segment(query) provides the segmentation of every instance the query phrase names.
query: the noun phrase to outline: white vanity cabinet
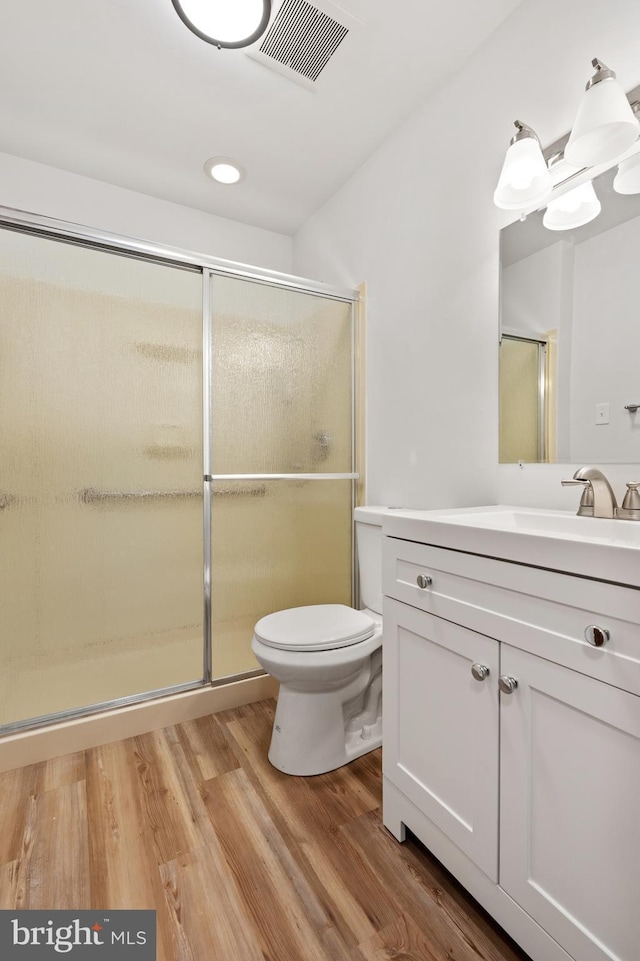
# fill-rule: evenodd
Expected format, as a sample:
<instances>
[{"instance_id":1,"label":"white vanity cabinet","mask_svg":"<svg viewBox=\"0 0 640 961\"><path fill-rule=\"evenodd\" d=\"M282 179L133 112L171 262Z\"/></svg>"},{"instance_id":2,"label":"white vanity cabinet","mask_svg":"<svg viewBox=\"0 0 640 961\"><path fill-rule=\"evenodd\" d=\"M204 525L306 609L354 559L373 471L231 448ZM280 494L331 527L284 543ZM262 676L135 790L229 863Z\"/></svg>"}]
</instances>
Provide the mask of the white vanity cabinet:
<instances>
[{"instance_id":1,"label":"white vanity cabinet","mask_svg":"<svg viewBox=\"0 0 640 961\"><path fill-rule=\"evenodd\" d=\"M536 961L637 961L640 956L640 590L387 536L383 547L385 728L383 745L385 825L401 840L406 826L417 835ZM586 642L583 631L592 624L607 629L610 638L598 649ZM510 694L510 679L518 683Z\"/></svg>"},{"instance_id":2,"label":"white vanity cabinet","mask_svg":"<svg viewBox=\"0 0 640 961\"><path fill-rule=\"evenodd\" d=\"M499 645L497 641L476 634L455 624L395 601L385 599L384 628L385 684L385 770L391 771L396 785L493 880L497 880L498 870L499 703L489 684L475 681L470 670L475 663L481 664L493 679L499 674ZM394 710L389 710L390 699L395 702L394 692L399 692Z\"/></svg>"},{"instance_id":3,"label":"white vanity cabinet","mask_svg":"<svg viewBox=\"0 0 640 961\"><path fill-rule=\"evenodd\" d=\"M510 696L501 695L500 885L578 961L600 961L613 958L629 961L640 957L640 697L505 645L501 654L501 671L518 678L518 689Z\"/></svg>"}]
</instances>

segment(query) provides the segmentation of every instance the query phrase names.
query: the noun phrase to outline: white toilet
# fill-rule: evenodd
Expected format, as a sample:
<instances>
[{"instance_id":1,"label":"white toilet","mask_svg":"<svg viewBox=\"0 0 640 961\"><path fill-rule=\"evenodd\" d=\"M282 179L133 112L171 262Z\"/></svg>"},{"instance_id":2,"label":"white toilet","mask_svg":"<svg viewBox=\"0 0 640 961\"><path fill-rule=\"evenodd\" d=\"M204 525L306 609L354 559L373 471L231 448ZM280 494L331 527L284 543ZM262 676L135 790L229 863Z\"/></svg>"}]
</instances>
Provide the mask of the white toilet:
<instances>
[{"instance_id":1,"label":"white toilet","mask_svg":"<svg viewBox=\"0 0 640 961\"><path fill-rule=\"evenodd\" d=\"M280 687L269 756L274 767L290 775L316 775L335 769L380 746L382 739L382 640L381 525L387 508L361 507L354 510L361 599L365 609L359 611L337 603L295 608L274 613L263 618L255 625L252 649L260 665L280 683Z\"/></svg>"}]
</instances>

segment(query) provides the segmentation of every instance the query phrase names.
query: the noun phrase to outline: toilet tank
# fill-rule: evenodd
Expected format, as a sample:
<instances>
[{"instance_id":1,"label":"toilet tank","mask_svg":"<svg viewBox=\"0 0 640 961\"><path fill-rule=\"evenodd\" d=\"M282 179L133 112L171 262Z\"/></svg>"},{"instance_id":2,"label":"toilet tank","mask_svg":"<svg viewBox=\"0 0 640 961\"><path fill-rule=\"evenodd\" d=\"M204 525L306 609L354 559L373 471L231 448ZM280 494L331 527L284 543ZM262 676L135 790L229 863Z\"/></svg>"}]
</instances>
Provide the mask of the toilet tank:
<instances>
[{"instance_id":1,"label":"toilet tank","mask_svg":"<svg viewBox=\"0 0 640 961\"><path fill-rule=\"evenodd\" d=\"M357 557L359 573L360 595L361 606L381 615L382 609L382 521L389 508L383 507L367 507L355 507L354 512Z\"/></svg>"}]
</instances>

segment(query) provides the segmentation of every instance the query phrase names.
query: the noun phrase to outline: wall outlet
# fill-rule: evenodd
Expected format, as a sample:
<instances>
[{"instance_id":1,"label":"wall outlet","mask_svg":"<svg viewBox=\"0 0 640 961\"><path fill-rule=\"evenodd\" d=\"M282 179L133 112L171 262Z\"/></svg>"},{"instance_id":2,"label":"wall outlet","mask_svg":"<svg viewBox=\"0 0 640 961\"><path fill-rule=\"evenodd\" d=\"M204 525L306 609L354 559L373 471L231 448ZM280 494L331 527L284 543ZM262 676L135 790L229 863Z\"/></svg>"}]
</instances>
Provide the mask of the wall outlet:
<instances>
[{"instance_id":1,"label":"wall outlet","mask_svg":"<svg viewBox=\"0 0 640 961\"><path fill-rule=\"evenodd\" d=\"M610 423L610 407L609 403L601 403L595 405L595 425L604 425Z\"/></svg>"}]
</instances>

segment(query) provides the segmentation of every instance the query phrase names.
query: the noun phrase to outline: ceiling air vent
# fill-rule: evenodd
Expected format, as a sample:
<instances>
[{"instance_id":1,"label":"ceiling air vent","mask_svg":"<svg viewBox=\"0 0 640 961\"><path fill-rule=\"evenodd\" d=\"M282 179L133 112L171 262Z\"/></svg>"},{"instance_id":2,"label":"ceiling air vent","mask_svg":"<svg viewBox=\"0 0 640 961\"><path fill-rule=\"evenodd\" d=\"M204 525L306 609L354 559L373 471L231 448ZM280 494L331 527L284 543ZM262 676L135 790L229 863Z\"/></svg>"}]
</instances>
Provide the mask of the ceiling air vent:
<instances>
[{"instance_id":1,"label":"ceiling air vent","mask_svg":"<svg viewBox=\"0 0 640 961\"><path fill-rule=\"evenodd\" d=\"M363 25L350 14L326 0L314 4L303 0L283 0L262 42L246 52L248 56L307 87L313 89L320 75L351 30Z\"/></svg>"}]
</instances>

